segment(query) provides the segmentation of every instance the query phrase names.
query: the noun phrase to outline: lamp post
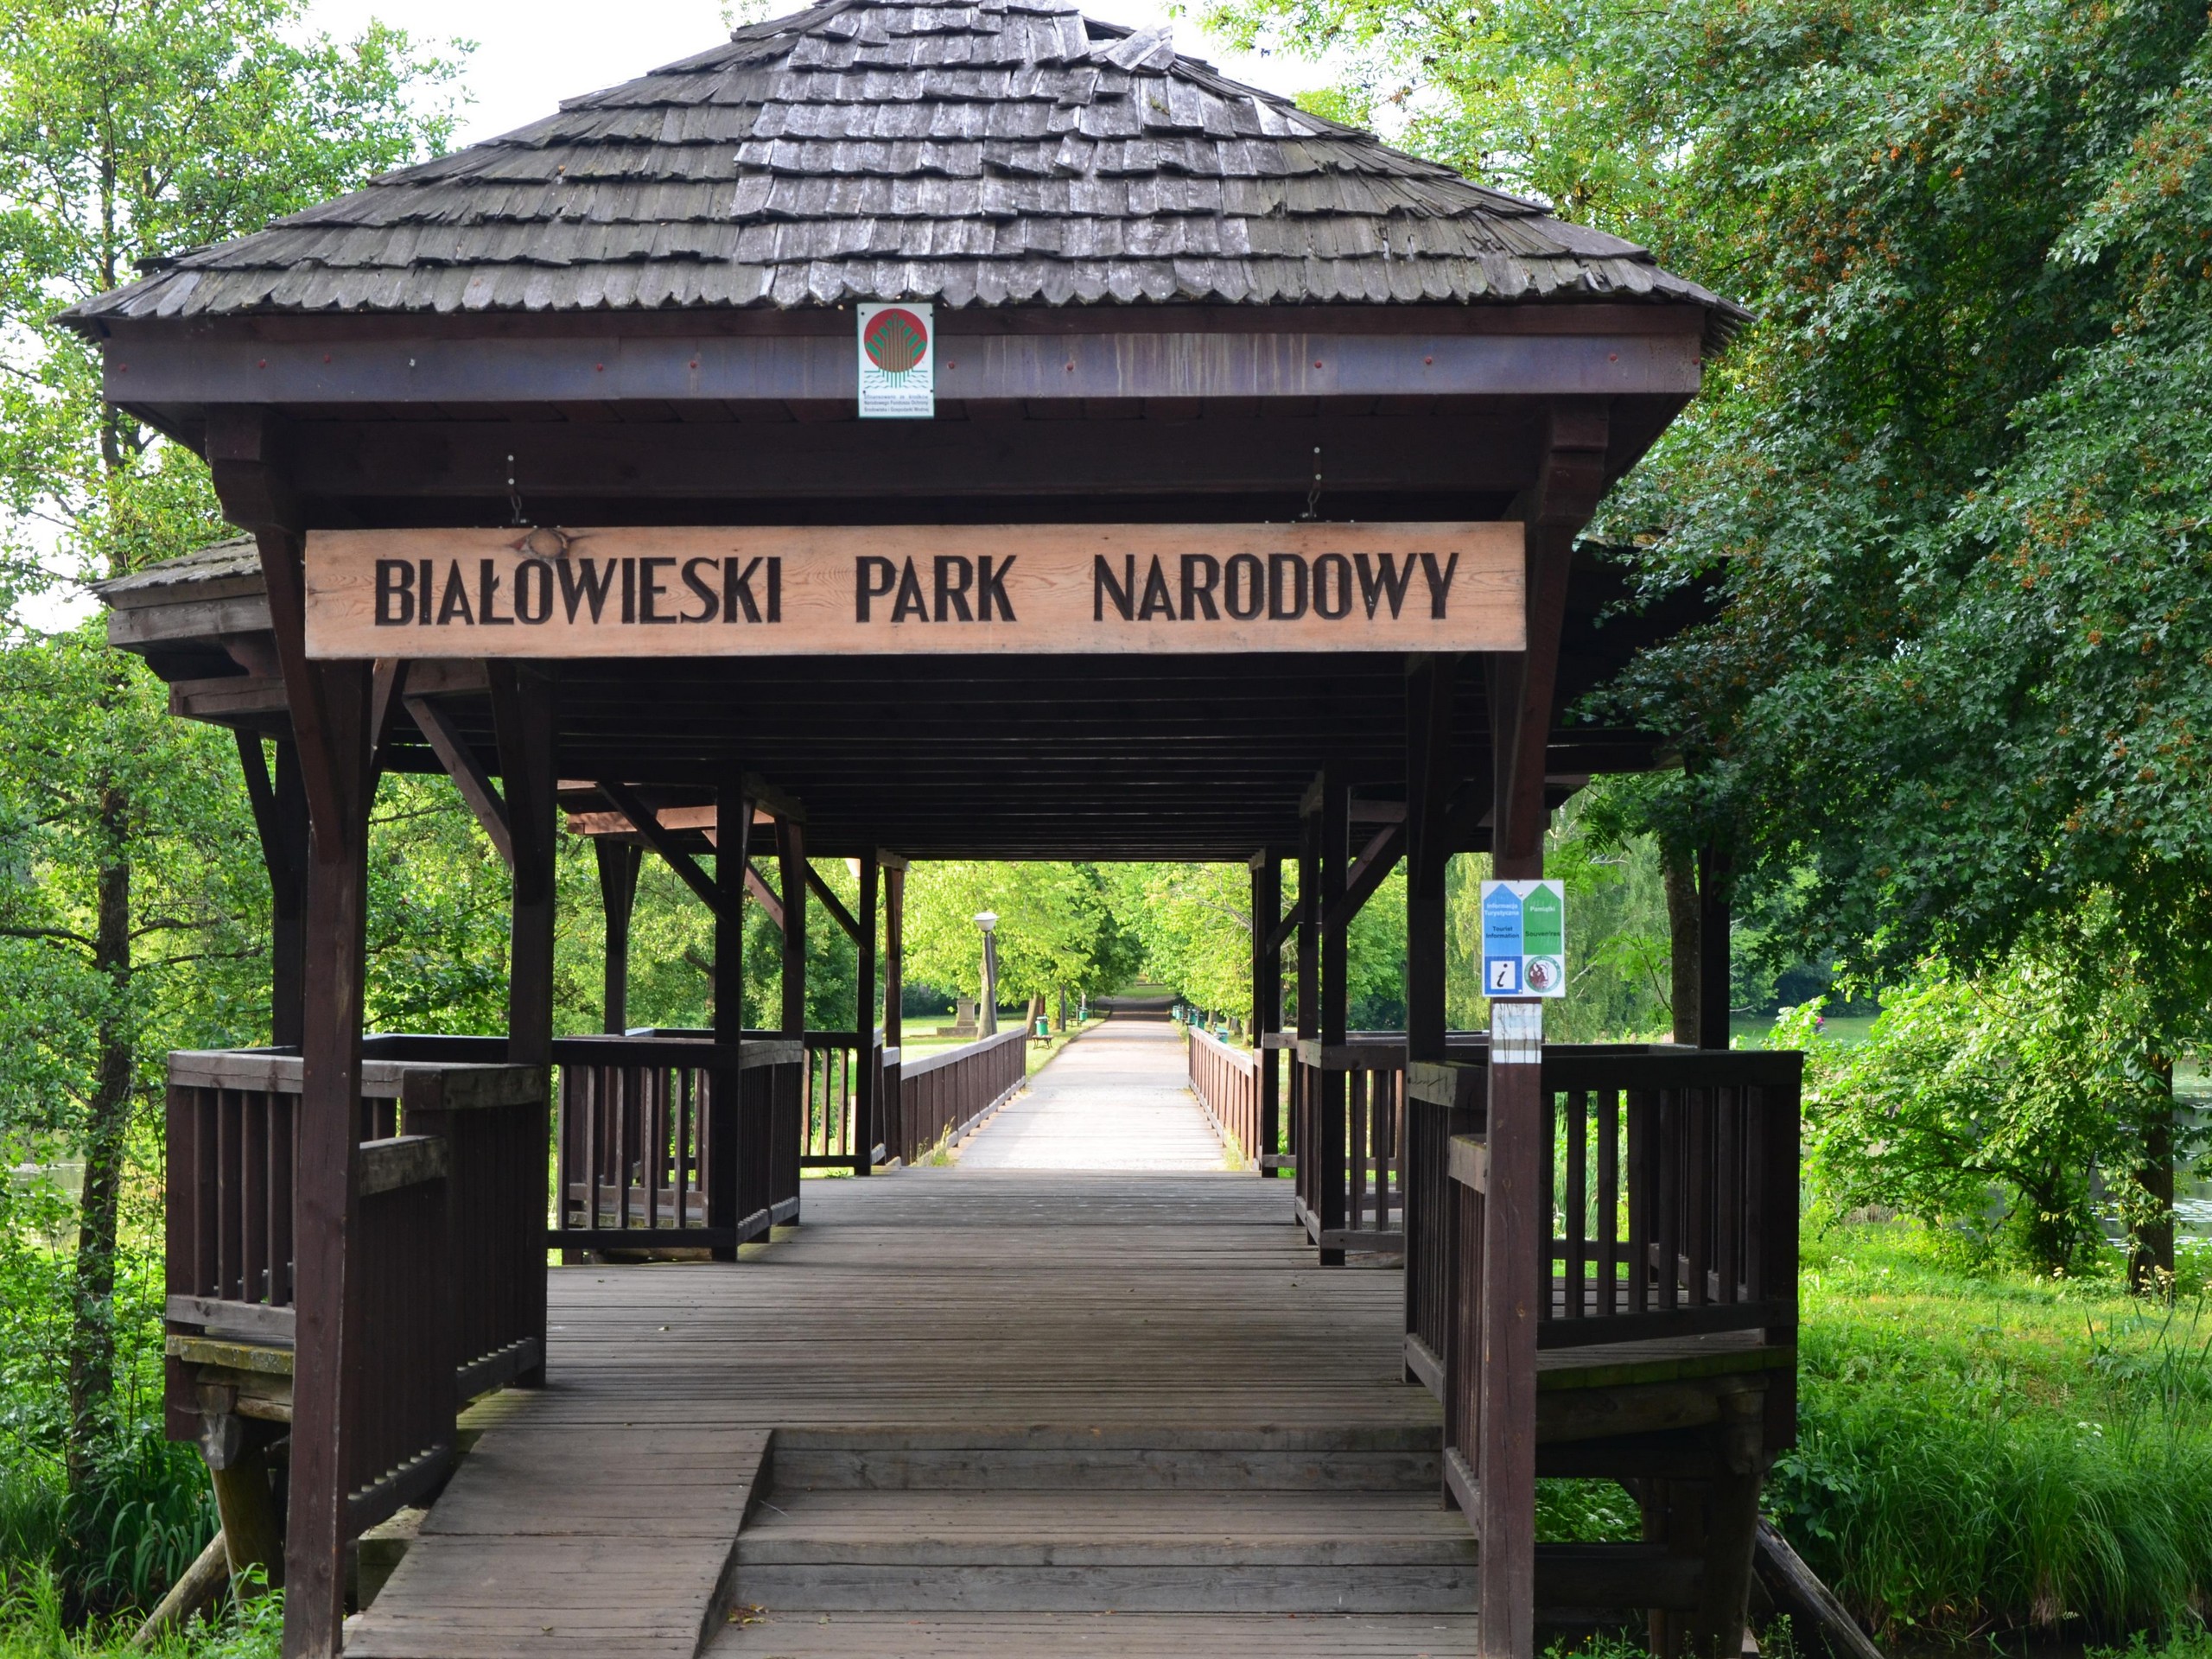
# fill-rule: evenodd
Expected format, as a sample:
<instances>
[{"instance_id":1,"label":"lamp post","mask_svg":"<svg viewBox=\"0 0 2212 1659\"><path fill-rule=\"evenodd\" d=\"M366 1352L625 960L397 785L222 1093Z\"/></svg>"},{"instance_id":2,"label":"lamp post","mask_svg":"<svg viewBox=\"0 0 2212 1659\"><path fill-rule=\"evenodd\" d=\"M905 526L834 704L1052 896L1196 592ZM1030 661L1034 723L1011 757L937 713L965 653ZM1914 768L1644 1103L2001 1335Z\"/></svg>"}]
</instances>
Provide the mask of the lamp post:
<instances>
[{"instance_id":1,"label":"lamp post","mask_svg":"<svg viewBox=\"0 0 2212 1659\"><path fill-rule=\"evenodd\" d=\"M979 1034L985 1037L996 1035L996 996L997 972L995 927L999 918L995 912L985 911L976 914L973 919L982 933L982 994Z\"/></svg>"}]
</instances>

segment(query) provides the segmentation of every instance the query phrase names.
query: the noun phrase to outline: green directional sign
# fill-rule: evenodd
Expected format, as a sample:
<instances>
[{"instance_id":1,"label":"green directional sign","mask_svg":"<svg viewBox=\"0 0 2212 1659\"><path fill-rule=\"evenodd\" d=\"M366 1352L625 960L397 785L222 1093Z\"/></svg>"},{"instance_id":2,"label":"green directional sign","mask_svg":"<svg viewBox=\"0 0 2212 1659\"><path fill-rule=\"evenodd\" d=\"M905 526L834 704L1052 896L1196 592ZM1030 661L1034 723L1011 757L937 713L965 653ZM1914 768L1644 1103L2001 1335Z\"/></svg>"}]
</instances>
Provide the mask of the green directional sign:
<instances>
[{"instance_id":1,"label":"green directional sign","mask_svg":"<svg viewBox=\"0 0 2212 1659\"><path fill-rule=\"evenodd\" d=\"M1481 892L1483 982L1486 995L1558 998L1565 994L1567 979L1564 888L1559 880L1484 881Z\"/></svg>"}]
</instances>

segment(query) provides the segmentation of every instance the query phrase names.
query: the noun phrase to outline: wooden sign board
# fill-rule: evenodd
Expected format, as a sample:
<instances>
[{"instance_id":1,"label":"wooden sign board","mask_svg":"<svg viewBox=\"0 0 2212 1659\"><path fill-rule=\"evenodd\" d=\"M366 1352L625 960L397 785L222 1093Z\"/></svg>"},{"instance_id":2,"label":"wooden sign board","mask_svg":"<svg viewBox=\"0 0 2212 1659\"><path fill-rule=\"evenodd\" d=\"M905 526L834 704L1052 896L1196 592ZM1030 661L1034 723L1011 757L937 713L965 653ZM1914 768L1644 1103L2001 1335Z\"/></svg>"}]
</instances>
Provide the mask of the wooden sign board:
<instances>
[{"instance_id":1,"label":"wooden sign board","mask_svg":"<svg viewBox=\"0 0 2212 1659\"><path fill-rule=\"evenodd\" d=\"M306 552L306 648L315 658L612 658L821 654L1518 651L1525 645L1523 527L1510 523L1315 524L1278 525L1164 524L326 531L308 533Z\"/></svg>"}]
</instances>

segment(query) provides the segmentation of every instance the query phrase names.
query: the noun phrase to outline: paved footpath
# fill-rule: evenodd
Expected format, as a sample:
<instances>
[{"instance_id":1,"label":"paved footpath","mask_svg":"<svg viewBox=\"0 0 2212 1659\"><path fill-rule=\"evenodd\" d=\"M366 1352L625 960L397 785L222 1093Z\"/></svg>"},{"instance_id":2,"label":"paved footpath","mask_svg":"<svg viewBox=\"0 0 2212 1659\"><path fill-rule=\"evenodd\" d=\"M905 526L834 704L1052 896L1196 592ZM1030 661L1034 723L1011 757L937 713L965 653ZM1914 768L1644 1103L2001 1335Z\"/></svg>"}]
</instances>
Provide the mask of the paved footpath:
<instances>
[{"instance_id":1,"label":"paved footpath","mask_svg":"<svg viewBox=\"0 0 2212 1659\"><path fill-rule=\"evenodd\" d=\"M958 1163L964 1169L1026 1169L1206 1171L1224 1168L1224 1149L1190 1091L1185 1055L1178 1026L1170 1020L1117 1015L1069 1045L1032 1079L1028 1091L1004 1108L961 1151Z\"/></svg>"}]
</instances>

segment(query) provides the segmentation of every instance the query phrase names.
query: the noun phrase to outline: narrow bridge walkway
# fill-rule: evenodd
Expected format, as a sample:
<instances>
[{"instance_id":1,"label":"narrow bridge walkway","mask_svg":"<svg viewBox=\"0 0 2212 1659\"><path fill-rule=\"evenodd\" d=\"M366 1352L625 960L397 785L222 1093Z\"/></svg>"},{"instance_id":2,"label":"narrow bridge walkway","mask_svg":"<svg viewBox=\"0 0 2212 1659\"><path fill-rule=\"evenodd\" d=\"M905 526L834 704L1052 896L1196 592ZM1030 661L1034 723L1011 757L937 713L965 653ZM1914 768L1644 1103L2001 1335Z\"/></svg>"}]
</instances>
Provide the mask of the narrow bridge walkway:
<instances>
[{"instance_id":1,"label":"narrow bridge walkway","mask_svg":"<svg viewBox=\"0 0 2212 1659\"><path fill-rule=\"evenodd\" d=\"M374 1605L350 1622L346 1652L367 1659L991 1659L991 1656L1333 1656L1335 1659L1438 1659L1474 1653L1474 1548L1462 1518L1439 1505L1438 1408L1401 1379L1399 1274L1316 1268L1291 1217L1287 1184L1218 1170L1218 1147L1193 1149L1185 1124L1205 1120L1166 1085L1182 1064L1173 1032L1107 1029L1071 1046L954 1166L807 1183L802 1223L737 1262L555 1268L547 1387L499 1395L471 1414L481 1435ZM1104 1169L1109 1123L1126 1126L1128 1156L1155 1166Z\"/></svg>"},{"instance_id":2,"label":"narrow bridge walkway","mask_svg":"<svg viewBox=\"0 0 2212 1659\"><path fill-rule=\"evenodd\" d=\"M1180 1029L1170 1020L1117 1014L1072 1043L1037 1074L1028 1091L1002 1109L962 1150L959 1163L969 1170L1016 1169L1211 1171L1224 1167L1224 1148L1191 1095Z\"/></svg>"}]
</instances>

